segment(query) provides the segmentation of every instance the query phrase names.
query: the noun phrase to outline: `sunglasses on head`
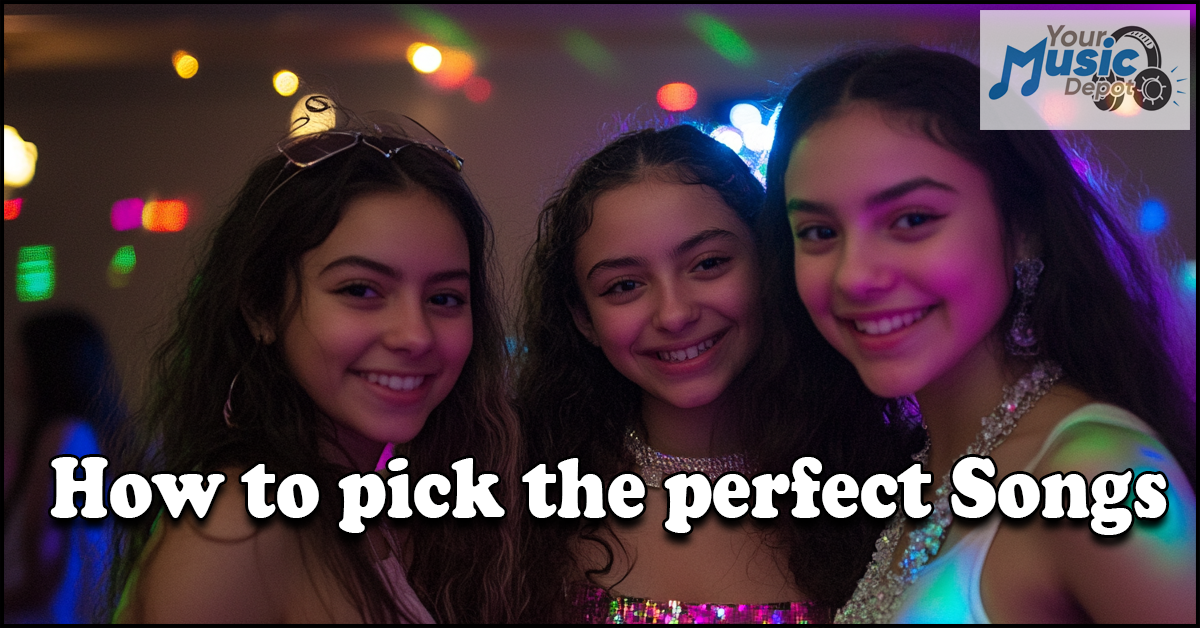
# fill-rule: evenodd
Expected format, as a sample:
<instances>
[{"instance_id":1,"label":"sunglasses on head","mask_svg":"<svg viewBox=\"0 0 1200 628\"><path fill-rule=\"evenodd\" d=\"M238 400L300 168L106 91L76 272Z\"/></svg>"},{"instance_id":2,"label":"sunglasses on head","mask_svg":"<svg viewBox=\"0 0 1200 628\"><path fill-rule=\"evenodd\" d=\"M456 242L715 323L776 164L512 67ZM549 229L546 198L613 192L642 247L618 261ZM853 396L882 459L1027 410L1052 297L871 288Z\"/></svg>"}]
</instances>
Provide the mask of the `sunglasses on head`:
<instances>
[{"instance_id":1,"label":"sunglasses on head","mask_svg":"<svg viewBox=\"0 0 1200 628\"><path fill-rule=\"evenodd\" d=\"M271 190L259 205L259 209L284 185L303 170L312 167L333 156L346 151L361 143L377 151L386 158L390 158L405 149L414 146L427 151L441 159L456 171L461 172L464 160L448 148L426 128L410 118L402 116L399 124L389 125L395 128L387 130L404 136L388 135L380 128L377 135L356 131L327 131L287 138L276 145L279 151L296 170Z\"/></svg>"}]
</instances>

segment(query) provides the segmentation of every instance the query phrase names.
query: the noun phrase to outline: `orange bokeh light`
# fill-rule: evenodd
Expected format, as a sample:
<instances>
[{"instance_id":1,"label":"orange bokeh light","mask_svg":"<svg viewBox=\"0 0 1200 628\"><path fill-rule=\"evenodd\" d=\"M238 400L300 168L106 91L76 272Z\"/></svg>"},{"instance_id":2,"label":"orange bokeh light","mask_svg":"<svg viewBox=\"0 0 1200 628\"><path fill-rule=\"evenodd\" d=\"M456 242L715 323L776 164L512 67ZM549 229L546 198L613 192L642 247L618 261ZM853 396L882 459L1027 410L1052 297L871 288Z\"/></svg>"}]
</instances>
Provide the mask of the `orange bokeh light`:
<instances>
[{"instance_id":1,"label":"orange bokeh light","mask_svg":"<svg viewBox=\"0 0 1200 628\"><path fill-rule=\"evenodd\" d=\"M696 105L698 98L697 89L686 83L678 82L664 85L657 91L657 103L665 110L675 112L687 111Z\"/></svg>"},{"instance_id":2,"label":"orange bokeh light","mask_svg":"<svg viewBox=\"0 0 1200 628\"><path fill-rule=\"evenodd\" d=\"M142 224L145 229L154 232L179 232L186 226L188 219L188 206L183 200L159 200L146 202L143 208L142 217Z\"/></svg>"},{"instance_id":3,"label":"orange bokeh light","mask_svg":"<svg viewBox=\"0 0 1200 628\"><path fill-rule=\"evenodd\" d=\"M441 65L436 71L425 75L434 86L444 90L453 90L464 86L474 73L476 65L473 56L461 50L448 49L443 52Z\"/></svg>"}]
</instances>

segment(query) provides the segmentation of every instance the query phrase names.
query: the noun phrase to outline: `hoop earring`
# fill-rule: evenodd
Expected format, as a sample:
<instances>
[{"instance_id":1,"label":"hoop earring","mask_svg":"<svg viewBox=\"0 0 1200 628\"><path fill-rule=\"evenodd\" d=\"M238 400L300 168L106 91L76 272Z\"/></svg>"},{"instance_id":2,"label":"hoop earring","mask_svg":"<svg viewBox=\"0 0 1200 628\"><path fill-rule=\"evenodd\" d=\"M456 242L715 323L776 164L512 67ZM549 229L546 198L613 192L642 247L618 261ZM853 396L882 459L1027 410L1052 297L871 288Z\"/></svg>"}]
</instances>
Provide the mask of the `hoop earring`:
<instances>
[{"instance_id":1,"label":"hoop earring","mask_svg":"<svg viewBox=\"0 0 1200 628\"><path fill-rule=\"evenodd\" d=\"M237 426L230 420L233 413L232 404L232 394L237 381L244 366L238 370L231 382L223 408L223 415L225 424L232 429ZM256 342L249 357L246 362L247 364L252 361L258 351L259 347L264 344L264 338L260 336L255 337Z\"/></svg>"},{"instance_id":2,"label":"hoop earring","mask_svg":"<svg viewBox=\"0 0 1200 628\"><path fill-rule=\"evenodd\" d=\"M1038 339L1029 314L1029 308L1039 282L1040 275L1044 269L1044 265L1040 258L1032 258L1019 261L1015 266L1016 287L1020 295L1020 306L1013 320L1012 326L1005 339L1008 352L1013 356L1031 357L1039 354Z\"/></svg>"},{"instance_id":3,"label":"hoop earring","mask_svg":"<svg viewBox=\"0 0 1200 628\"><path fill-rule=\"evenodd\" d=\"M223 408L224 423L230 428L234 428L236 426L231 422L232 408L231 401L233 389L240 374L240 368L239 371L232 380Z\"/></svg>"}]
</instances>

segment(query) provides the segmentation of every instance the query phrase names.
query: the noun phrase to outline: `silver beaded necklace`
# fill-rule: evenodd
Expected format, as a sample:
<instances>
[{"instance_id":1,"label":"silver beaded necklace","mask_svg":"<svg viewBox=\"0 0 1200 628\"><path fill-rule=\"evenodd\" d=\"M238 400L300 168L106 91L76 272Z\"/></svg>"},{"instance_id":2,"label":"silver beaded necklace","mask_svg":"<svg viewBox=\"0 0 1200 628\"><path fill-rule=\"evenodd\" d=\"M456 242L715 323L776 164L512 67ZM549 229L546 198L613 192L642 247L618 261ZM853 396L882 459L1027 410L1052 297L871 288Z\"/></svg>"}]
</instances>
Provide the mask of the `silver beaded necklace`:
<instances>
[{"instance_id":1,"label":"silver beaded necklace","mask_svg":"<svg viewBox=\"0 0 1200 628\"><path fill-rule=\"evenodd\" d=\"M643 441L634 428L630 427L626 432L624 446L633 457L640 470L640 475L647 486L659 488L665 478L680 472L693 473L702 473L710 479L714 480L727 473L753 474L753 466L744 454L734 454L718 457L698 458L680 457L664 454L653 449Z\"/></svg>"},{"instance_id":2,"label":"silver beaded necklace","mask_svg":"<svg viewBox=\"0 0 1200 628\"><path fill-rule=\"evenodd\" d=\"M954 519L949 504L951 490L950 473L946 473L936 491L933 510L924 523L910 532L908 545L900 562L900 573L893 572L890 566L907 518L900 508L877 540L870 565L850 600L836 615L834 623L891 623L899 606L902 594L915 581L923 567L937 554ZM1062 370L1055 362L1045 361L1035 365L1032 371L1011 387L1005 387L1002 401L993 412L981 420L982 428L964 455L987 456L1008 437L1020 418L1061 378ZM922 451L913 458L925 464L928 460L929 441Z\"/></svg>"}]
</instances>

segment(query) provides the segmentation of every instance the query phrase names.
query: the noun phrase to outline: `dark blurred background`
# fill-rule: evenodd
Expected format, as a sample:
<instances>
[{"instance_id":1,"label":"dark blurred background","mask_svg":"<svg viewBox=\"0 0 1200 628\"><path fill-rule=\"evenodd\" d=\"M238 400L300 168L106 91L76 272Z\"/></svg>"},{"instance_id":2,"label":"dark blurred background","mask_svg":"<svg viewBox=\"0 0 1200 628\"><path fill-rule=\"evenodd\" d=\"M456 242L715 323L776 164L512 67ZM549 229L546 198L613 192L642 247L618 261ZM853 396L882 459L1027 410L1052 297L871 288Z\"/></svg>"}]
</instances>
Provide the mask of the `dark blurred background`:
<instances>
[{"instance_id":1,"label":"dark blurred background","mask_svg":"<svg viewBox=\"0 0 1200 628\"><path fill-rule=\"evenodd\" d=\"M707 5L631 6L323 5L7 5L5 9L4 121L37 147L36 175L25 188L7 189L4 234L4 333L6 394L18 321L49 307L75 306L93 313L109 336L129 399L139 395L144 367L180 295L202 240L252 166L285 134L292 109L308 88L285 98L272 87L272 75L286 68L358 112L383 109L404 113L424 123L467 161L464 172L493 218L508 296L517 293L521 260L532 239L536 212L573 165L629 124L669 118L655 98L664 84L686 81L698 92L695 106L674 118L727 125L730 103L759 102L768 114L804 66L855 44L922 44L977 57L980 6L869 5L865 6ZM1101 165L1149 203L1131 209L1147 230L1157 230L1190 261L1196 258L1195 102L1192 98L1192 131L1094 132L1073 136L1093 143ZM115 230L112 205L120 199L183 200L189 209L186 225L179 231ZM435 44L454 65L424 76L408 60L414 42ZM5 394L5 442L19 435L24 414ZM186 51L198 62L198 73L184 80L172 65L176 51ZM53 292L46 291L47 268L36 246L53 246ZM1180 278L1194 303L1195 261ZM1195 69L1195 10L1192 4L1191 68ZM10 220L10 200L21 198L20 214ZM19 284L18 269L42 274Z\"/></svg>"}]
</instances>

